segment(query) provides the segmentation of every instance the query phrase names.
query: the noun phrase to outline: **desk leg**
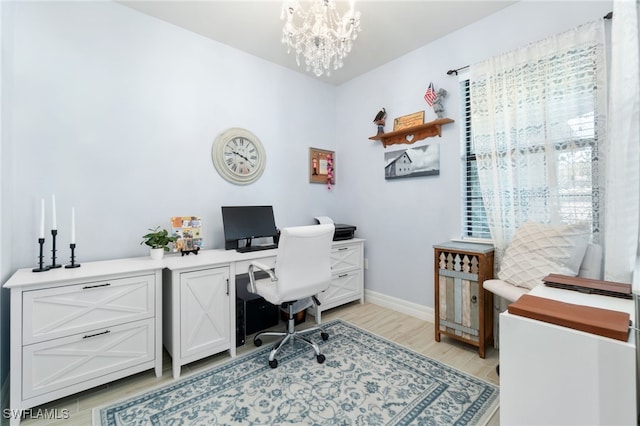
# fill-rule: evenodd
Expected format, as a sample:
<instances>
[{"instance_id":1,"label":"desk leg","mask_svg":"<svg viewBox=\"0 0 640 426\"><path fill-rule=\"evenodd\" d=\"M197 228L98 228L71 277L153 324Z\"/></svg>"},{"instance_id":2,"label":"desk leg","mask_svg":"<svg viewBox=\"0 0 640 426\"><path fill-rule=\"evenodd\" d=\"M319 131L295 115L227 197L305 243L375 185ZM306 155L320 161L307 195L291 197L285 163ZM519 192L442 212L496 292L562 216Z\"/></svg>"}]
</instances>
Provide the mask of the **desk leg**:
<instances>
[{"instance_id":1,"label":"desk leg","mask_svg":"<svg viewBox=\"0 0 640 426\"><path fill-rule=\"evenodd\" d=\"M173 378L174 380L179 378L180 376L181 371L181 367L178 362L173 361L173 367L172 365Z\"/></svg>"},{"instance_id":2,"label":"desk leg","mask_svg":"<svg viewBox=\"0 0 640 426\"><path fill-rule=\"evenodd\" d=\"M229 354L232 358L236 356L236 283L236 276L237 272L235 263L231 263L230 268L230 275L228 279L229 310L229 327L228 331L229 335Z\"/></svg>"},{"instance_id":3,"label":"desk leg","mask_svg":"<svg viewBox=\"0 0 640 426\"><path fill-rule=\"evenodd\" d=\"M180 321L180 281L179 274L173 271L172 276L171 298L172 308L171 326L172 330L171 337L171 345L172 349L171 353L172 359L172 364L173 378L175 379L179 378L181 370L181 345L180 338L181 334Z\"/></svg>"}]
</instances>

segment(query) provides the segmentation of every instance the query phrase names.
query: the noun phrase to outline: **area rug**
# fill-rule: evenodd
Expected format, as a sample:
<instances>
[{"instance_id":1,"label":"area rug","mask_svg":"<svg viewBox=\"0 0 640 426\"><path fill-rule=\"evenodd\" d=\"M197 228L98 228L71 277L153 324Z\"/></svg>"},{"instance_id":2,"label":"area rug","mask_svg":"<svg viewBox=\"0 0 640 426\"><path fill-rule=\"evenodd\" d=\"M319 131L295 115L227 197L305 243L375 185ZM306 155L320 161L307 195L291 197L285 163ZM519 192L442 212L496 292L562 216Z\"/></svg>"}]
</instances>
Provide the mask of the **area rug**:
<instances>
[{"instance_id":1,"label":"area rug","mask_svg":"<svg viewBox=\"0 0 640 426\"><path fill-rule=\"evenodd\" d=\"M498 387L417 353L341 320L323 323L323 329L331 335L328 341L322 341L318 333L312 337L321 347L327 359L323 364L318 364L312 349L298 342L294 345L287 344L278 355L278 367L272 370L266 360L272 344L267 344L252 352L215 367L118 403L94 409L94 425L351 425L484 425L498 408L499 396Z\"/></svg>"}]
</instances>

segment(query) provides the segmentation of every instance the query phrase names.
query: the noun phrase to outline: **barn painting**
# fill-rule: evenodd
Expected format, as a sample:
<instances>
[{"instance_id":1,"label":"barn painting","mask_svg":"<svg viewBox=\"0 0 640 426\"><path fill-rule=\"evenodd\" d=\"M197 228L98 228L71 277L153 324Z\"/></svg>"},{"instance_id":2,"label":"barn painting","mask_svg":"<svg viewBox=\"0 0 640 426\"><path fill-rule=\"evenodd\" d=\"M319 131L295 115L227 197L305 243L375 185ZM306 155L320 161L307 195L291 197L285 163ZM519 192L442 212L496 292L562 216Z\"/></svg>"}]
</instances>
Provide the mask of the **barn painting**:
<instances>
[{"instance_id":1,"label":"barn painting","mask_svg":"<svg viewBox=\"0 0 640 426\"><path fill-rule=\"evenodd\" d=\"M440 147L438 142L426 145L403 150L390 152L385 152L385 179L393 179L423 176L428 176L439 175L440 163Z\"/></svg>"}]
</instances>

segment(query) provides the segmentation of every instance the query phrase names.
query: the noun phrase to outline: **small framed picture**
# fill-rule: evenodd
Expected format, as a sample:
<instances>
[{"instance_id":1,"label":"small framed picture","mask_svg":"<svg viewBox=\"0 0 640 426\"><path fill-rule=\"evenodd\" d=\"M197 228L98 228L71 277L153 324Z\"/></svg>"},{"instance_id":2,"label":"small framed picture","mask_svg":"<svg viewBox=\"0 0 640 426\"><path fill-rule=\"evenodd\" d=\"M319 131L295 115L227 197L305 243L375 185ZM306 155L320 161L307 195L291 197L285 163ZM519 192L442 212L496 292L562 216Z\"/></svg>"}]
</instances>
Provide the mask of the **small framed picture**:
<instances>
[{"instance_id":1,"label":"small framed picture","mask_svg":"<svg viewBox=\"0 0 640 426\"><path fill-rule=\"evenodd\" d=\"M202 246L202 239L201 218L196 216L176 216L171 218L171 235L177 238L174 247L173 251L182 252L191 252L199 250Z\"/></svg>"},{"instance_id":2,"label":"small framed picture","mask_svg":"<svg viewBox=\"0 0 640 426\"><path fill-rule=\"evenodd\" d=\"M309 167L310 183L335 184L335 155L334 151L325 150L314 148L310 148L309 163Z\"/></svg>"},{"instance_id":3,"label":"small framed picture","mask_svg":"<svg viewBox=\"0 0 640 426\"><path fill-rule=\"evenodd\" d=\"M393 131L396 131L419 125L424 124L424 117L425 111L420 111L415 113L407 115L394 119L394 124Z\"/></svg>"}]
</instances>

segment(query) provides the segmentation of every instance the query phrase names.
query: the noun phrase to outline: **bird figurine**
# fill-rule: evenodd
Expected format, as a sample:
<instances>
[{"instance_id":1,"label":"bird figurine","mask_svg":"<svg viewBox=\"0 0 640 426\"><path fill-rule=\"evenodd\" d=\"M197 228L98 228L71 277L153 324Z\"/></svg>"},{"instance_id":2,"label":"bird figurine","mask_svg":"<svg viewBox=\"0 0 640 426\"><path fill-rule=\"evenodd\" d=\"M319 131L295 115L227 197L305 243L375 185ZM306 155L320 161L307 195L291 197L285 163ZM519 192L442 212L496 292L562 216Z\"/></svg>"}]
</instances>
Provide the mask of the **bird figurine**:
<instances>
[{"instance_id":1,"label":"bird figurine","mask_svg":"<svg viewBox=\"0 0 640 426\"><path fill-rule=\"evenodd\" d=\"M373 121L377 126L378 128L378 134L384 133L384 128L386 116L386 111L384 107L376 114L376 115Z\"/></svg>"}]
</instances>

